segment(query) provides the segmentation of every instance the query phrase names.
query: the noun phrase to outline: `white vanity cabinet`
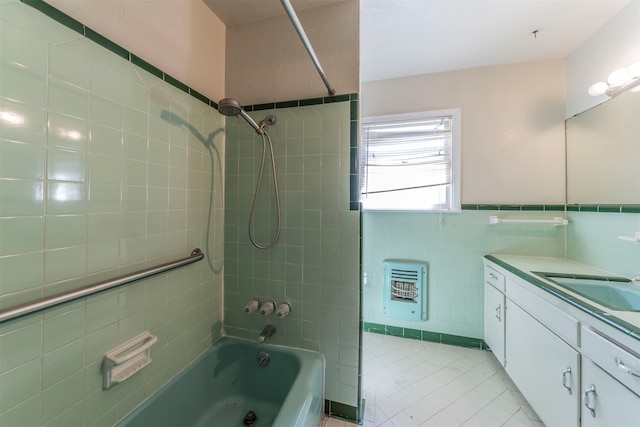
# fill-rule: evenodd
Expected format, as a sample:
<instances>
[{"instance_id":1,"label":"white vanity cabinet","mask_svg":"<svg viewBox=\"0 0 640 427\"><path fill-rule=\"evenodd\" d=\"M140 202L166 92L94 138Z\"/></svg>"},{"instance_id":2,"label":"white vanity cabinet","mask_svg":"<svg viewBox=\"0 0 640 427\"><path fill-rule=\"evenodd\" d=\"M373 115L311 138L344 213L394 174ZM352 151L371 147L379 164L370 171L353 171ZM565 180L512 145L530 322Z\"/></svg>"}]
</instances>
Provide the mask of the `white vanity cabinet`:
<instances>
[{"instance_id":1,"label":"white vanity cabinet","mask_svg":"<svg viewBox=\"0 0 640 427\"><path fill-rule=\"evenodd\" d=\"M562 427L579 426L579 408L580 402L579 373L580 353L574 349L509 299L508 304L508 320L506 324L506 371L528 401L546 425Z\"/></svg>"},{"instance_id":2,"label":"white vanity cabinet","mask_svg":"<svg viewBox=\"0 0 640 427\"><path fill-rule=\"evenodd\" d=\"M580 403L579 376L580 353L573 348L535 318L559 319L559 323L563 324L567 334L574 339L577 334L577 322L528 291L520 284L496 269L486 266L484 290L485 294L485 341L511 378L547 426L572 427L579 426L579 407Z\"/></svg>"},{"instance_id":3,"label":"white vanity cabinet","mask_svg":"<svg viewBox=\"0 0 640 427\"><path fill-rule=\"evenodd\" d=\"M591 328L582 328L582 348L583 354L581 375L582 379L582 426L597 426L634 427L640 426L640 362L640 358L626 350Z\"/></svg>"},{"instance_id":4,"label":"white vanity cabinet","mask_svg":"<svg viewBox=\"0 0 640 427\"><path fill-rule=\"evenodd\" d=\"M527 274L512 273L511 263L507 268L485 259L484 291L485 295L485 340L525 398L547 426L574 427L579 426L640 427L640 343L617 329L542 288L526 278ZM540 271L552 271L536 267Z\"/></svg>"},{"instance_id":5,"label":"white vanity cabinet","mask_svg":"<svg viewBox=\"0 0 640 427\"><path fill-rule=\"evenodd\" d=\"M583 395L582 416L582 427L636 427L640 425L640 404L638 395L632 392L587 358L583 358L582 367L582 391Z\"/></svg>"},{"instance_id":6,"label":"white vanity cabinet","mask_svg":"<svg viewBox=\"0 0 640 427\"><path fill-rule=\"evenodd\" d=\"M485 303L484 320L485 341L500 363L504 366L505 362L505 297L504 293L505 283L505 276L488 266L485 270L484 299Z\"/></svg>"}]
</instances>

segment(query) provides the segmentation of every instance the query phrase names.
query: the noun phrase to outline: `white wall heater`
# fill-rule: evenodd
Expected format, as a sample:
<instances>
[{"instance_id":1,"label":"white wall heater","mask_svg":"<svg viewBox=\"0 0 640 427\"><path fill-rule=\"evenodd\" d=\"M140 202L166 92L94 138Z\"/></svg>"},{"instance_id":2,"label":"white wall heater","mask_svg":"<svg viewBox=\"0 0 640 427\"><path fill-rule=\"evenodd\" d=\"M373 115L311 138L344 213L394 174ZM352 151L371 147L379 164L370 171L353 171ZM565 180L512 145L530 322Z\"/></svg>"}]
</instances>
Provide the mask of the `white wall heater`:
<instances>
[{"instance_id":1,"label":"white wall heater","mask_svg":"<svg viewBox=\"0 0 640 427\"><path fill-rule=\"evenodd\" d=\"M388 259L383 261L383 312L385 316L398 319L416 321L423 321L427 320L427 277L428 268L426 263L421 261L394 259Z\"/></svg>"}]
</instances>

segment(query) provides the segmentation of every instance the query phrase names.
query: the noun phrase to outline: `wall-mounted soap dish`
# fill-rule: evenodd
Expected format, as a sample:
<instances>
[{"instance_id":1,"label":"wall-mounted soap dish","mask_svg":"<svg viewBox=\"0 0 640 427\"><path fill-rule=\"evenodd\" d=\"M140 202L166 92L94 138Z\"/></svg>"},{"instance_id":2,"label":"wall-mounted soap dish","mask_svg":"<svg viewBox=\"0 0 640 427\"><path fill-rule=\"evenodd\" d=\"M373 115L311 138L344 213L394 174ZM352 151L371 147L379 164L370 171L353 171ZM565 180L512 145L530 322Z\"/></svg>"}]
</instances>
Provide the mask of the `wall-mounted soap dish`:
<instances>
[{"instance_id":1,"label":"wall-mounted soap dish","mask_svg":"<svg viewBox=\"0 0 640 427\"><path fill-rule=\"evenodd\" d=\"M150 349L157 341L157 337L145 331L141 334L113 349L104 355L102 367L103 375L103 389L109 389L114 385L127 379L147 365L152 361L150 354Z\"/></svg>"}]
</instances>

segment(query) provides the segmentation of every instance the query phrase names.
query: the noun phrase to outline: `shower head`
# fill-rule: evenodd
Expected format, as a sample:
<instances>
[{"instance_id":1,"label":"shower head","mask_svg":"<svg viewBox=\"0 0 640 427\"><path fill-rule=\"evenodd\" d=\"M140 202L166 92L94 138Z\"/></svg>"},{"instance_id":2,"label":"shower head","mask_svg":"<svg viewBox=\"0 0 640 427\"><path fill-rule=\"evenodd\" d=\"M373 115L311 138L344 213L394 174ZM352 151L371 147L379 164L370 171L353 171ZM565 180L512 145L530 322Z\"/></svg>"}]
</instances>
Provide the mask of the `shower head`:
<instances>
[{"instance_id":1,"label":"shower head","mask_svg":"<svg viewBox=\"0 0 640 427\"><path fill-rule=\"evenodd\" d=\"M218 108L218 112L226 116L237 116L239 115L245 119L255 130L259 135L263 135L265 131L264 128L264 123L261 122L261 125L258 125L242 108L238 100L231 98L224 98L219 101Z\"/></svg>"},{"instance_id":2,"label":"shower head","mask_svg":"<svg viewBox=\"0 0 640 427\"><path fill-rule=\"evenodd\" d=\"M241 113L242 109L239 103L236 99L230 98L221 99L218 105L218 111L222 114L226 116L236 116Z\"/></svg>"}]
</instances>

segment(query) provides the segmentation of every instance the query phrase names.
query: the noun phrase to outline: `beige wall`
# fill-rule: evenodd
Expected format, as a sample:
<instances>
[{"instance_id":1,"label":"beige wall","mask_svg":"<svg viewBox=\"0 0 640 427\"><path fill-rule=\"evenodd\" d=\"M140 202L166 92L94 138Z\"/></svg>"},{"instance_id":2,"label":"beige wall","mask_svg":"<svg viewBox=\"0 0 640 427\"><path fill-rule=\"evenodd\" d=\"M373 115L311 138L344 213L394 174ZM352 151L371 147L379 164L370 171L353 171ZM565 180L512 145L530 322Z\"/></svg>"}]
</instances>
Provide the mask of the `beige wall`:
<instances>
[{"instance_id":1,"label":"beige wall","mask_svg":"<svg viewBox=\"0 0 640 427\"><path fill-rule=\"evenodd\" d=\"M362 117L460 107L462 111L462 204L484 203L493 204L565 204L564 163L565 65L561 59L464 70L366 83L362 83L361 102Z\"/></svg>"},{"instance_id":2,"label":"beige wall","mask_svg":"<svg viewBox=\"0 0 640 427\"><path fill-rule=\"evenodd\" d=\"M217 100L223 96L225 76L224 61L225 51L225 26L201 0L115 0L101 1L79 0L46 0L50 4L160 69L212 99Z\"/></svg>"},{"instance_id":3,"label":"beige wall","mask_svg":"<svg viewBox=\"0 0 640 427\"><path fill-rule=\"evenodd\" d=\"M226 86L226 96L236 98L244 105L328 96L327 90L287 15L281 15L271 18L227 27ZM357 0L352 0L296 12L326 74L329 81L338 94L359 92L359 5Z\"/></svg>"}]
</instances>

